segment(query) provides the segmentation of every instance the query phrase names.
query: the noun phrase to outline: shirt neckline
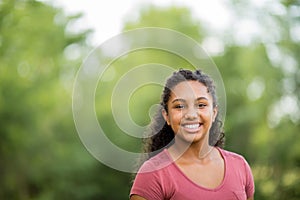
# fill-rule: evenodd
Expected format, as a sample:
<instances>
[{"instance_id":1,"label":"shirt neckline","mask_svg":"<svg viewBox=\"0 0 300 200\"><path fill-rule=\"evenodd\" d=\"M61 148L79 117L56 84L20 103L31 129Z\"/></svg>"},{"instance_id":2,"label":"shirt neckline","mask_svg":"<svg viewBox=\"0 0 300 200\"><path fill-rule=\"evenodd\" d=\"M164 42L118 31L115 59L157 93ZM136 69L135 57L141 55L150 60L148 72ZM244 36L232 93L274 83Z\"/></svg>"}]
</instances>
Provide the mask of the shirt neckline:
<instances>
[{"instance_id":1,"label":"shirt neckline","mask_svg":"<svg viewBox=\"0 0 300 200\"><path fill-rule=\"evenodd\" d=\"M227 176L228 172L227 165L227 160L222 149L218 147L215 148L219 151L219 152L224 161L224 176L222 181L217 187L213 188L208 188L204 186L198 184L191 180L179 167L172 158L168 150L166 149L164 149L164 151L167 155L169 160L170 159L172 161L171 165L174 166L177 171L188 181L192 184L199 188L210 191L216 191L222 188L228 175Z\"/></svg>"}]
</instances>

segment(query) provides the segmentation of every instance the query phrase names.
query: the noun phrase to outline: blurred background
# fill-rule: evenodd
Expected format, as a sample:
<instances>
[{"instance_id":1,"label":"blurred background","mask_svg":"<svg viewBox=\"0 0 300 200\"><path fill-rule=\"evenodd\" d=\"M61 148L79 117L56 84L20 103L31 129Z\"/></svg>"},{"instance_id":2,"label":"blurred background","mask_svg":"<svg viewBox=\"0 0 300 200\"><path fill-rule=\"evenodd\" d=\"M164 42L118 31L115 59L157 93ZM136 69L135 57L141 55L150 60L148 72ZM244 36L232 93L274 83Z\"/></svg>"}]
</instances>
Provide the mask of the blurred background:
<instances>
[{"instance_id":1,"label":"blurred background","mask_svg":"<svg viewBox=\"0 0 300 200\"><path fill-rule=\"evenodd\" d=\"M127 199L131 185L131 174L120 172L105 166L91 156L82 144L75 129L72 113L72 91L76 73L85 57L100 43L123 31L150 26L170 28L181 32L191 37L204 47L218 67L224 81L227 97L227 112L225 124L226 138L226 149L242 154L251 165L255 179L256 188L255 199L290 200L300 199L300 6L300 1L294 0L250 0L225 0L215 1L209 8L198 1L170 1L164 3L145 1L111 1L115 7L105 7L106 3L91 1L83 1L95 10L99 7L100 18L88 18L88 10L73 9L69 6L77 1L68 1L8 0L0 0L0 199ZM120 147L138 152L140 148L140 141L124 135L114 122L109 105L111 85L132 67L143 63L156 62L172 66L176 65L189 66L183 60L179 60L167 54L150 50L143 52L136 52L121 59L113 65L104 77L96 93L96 107L98 118L110 133L108 137ZM158 102L161 88L154 86L144 87L134 93L130 102L130 110L132 117L138 124L145 125L149 123L148 111L150 106ZM149 99L145 94L150 91L159 91ZM120 66L126 63L126 68Z\"/></svg>"}]
</instances>

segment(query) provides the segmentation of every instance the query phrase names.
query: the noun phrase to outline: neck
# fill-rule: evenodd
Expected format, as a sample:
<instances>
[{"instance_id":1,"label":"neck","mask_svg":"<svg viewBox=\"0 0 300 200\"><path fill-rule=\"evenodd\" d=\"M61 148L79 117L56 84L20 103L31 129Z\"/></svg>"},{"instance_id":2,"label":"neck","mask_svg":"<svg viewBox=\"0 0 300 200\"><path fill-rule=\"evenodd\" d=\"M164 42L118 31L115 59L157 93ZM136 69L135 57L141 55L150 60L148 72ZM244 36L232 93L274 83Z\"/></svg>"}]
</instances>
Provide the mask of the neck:
<instances>
[{"instance_id":1,"label":"neck","mask_svg":"<svg viewBox=\"0 0 300 200\"><path fill-rule=\"evenodd\" d=\"M197 160L206 160L210 159L210 155L211 155L214 148L213 146L209 146L208 139L207 140L203 140L196 143L186 143L178 141L175 140L175 143L170 147L170 151L173 155L173 157L176 161L179 158Z\"/></svg>"}]
</instances>

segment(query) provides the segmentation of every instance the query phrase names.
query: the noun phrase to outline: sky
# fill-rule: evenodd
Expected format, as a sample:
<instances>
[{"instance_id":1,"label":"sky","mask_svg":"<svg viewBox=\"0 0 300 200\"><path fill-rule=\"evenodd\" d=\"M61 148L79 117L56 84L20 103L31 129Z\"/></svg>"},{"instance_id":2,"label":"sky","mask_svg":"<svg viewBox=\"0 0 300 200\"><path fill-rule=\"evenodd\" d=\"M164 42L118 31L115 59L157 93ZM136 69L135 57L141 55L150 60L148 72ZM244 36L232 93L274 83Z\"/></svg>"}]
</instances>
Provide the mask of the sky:
<instances>
[{"instance_id":1,"label":"sky","mask_svg":"<svg viewBox=\"0 0 300 200\"><path fill-rule=\"evenodd\" d=\"M98 45L110 38L122 32L122 26L127 19L133 19L137 17L140 9L143 5L152 4L160 6L166 6L175 5L184 6L190 8L193 15L197 18L201 19L210 24L211 28L219 31L231 24L232 17L226 5L226 0L217 0L203 1L201 2L193 0L148 0L110 0L106 1L98 0L99 1L91 0L45 0L58 7L62 7L67 15L79 13L83 13L83 16L77 24L73 24L73 27L68 27L71 29L83 29L90 28L95 30L90 39L91 44Z\"/></svg>"},{"instance_id":2,"label":"sky","mask_svg":"<svg viewBox=\"0 0 300 200\"><path fill-rule=\"evenodd\" d=\"M153 4L157 6L183 6L189 8L193 16L197 19L201 20L210 30L211 38L207 38L207 43L201 44L206 47L213 49L207 49L209 53L222 52L222 41L217 41L215 36L222 34L225 31L234 27L234 31L231 32L233 38L236 43L240 45L248 45L252 43L257 36L262 38L263 42L272 42L269 36L269 28L261 25L259 13L265 13L269 12L274 14L281 15L285 14L284 8L278 1L270 0L250 0L243 3L249 5L238 12L232 12L231 4L229 0L211 0L207 1L185 0L110 0L106 1L102 0L38 0L49 3L64 10L67 15L82 13L83 15L76 23L70 24L67 28L72 32L84 29L91 29L95 32L89 37L87 42L94 46L98 46L107 40L121 33L123 25L126 21L137 18L141 8L146 5ZM297 38L300 38L297 32Z\"/></svg>"}]
</instances>

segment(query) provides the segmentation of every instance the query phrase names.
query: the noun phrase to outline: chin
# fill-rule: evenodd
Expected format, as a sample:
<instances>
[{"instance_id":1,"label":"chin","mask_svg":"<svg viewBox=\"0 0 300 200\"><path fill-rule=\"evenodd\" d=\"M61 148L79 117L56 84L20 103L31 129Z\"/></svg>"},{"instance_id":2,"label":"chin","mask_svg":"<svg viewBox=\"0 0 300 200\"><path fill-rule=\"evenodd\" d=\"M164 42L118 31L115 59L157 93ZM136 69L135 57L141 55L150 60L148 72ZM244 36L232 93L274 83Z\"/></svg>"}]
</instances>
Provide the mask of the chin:
<instances>
[{"instance_id":1,"label":"chin","mask_svg":"<svg viewBox=\"0 0 300 200\"><path fill-rule=\"evenodd\" d=\"M206 135L202 133L186 133L186 134L178 136L179 138L187 143L194 144L192 143L197 143L201 141L206 139L205 135L206 137Z\"/></svg>"}]
</instances>

